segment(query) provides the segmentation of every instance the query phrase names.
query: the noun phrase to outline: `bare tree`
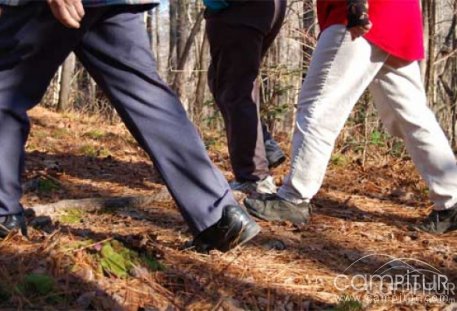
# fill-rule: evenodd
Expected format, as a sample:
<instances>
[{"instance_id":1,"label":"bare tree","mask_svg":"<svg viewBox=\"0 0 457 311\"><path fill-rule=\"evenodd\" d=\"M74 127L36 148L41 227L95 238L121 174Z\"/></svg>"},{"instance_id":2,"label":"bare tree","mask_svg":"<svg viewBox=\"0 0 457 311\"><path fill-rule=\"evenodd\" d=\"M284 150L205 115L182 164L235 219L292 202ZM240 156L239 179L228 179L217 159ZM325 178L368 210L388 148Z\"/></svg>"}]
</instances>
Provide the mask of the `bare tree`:
<instances>
[{"instance_id":1,"label":"bare tree","mask_svg":"<svg viewBox=\"0 0 457 311\"><path fill-rule=\"evenodd\" d=\"M66 110L69 106L72 87L71 86L74 75L76 59L74 54L72 52L67 58L62 66L60 83L59 100L58 98L57 109L58 111L62 111Z\"/></svg>"}]
</instances>

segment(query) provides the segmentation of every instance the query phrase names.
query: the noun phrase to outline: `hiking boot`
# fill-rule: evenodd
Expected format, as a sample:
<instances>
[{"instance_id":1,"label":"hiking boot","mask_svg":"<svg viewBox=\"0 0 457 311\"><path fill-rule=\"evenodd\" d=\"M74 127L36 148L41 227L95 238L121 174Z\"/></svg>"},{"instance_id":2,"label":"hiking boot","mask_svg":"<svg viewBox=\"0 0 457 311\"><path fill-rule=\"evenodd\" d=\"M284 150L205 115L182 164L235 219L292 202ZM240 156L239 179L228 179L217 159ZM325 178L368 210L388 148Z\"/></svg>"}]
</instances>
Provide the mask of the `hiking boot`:
<instances>
[{"instance_id":1,"label":"hiking boot","mask_svg":"<svg viewBox=\"0 0 457 311\"><path fill-rule=\"evenodd\" d=\"M248 181L240 182L236 181L230 182L230 186L232 190L242 192L249 195L256 193L265 194L271 194L276 193L277 189L272 176L268 176L264 179L259 181Z\"/></svg>"},{"instance_id":2,"label":"hiking boot","mask_svg":"<svg viewBox=\"0 0 457 311\"><path fill-rule=\"evenodd\" d=\"M216 249L225 252L247 242L257 235L260 231L260 227L249 215L246 211L239 206L226 206L223 211L222 217L219 221L199 234L194 240L192 244L198 252L207 252L213 249Z\"/></svg>"},{"instance_id":3,"label":"hiking boot","mask_svg":"<svg viewBox=\"0 0 457 311\"><path fill-rule=\"evenodd\" d=\"M413 229L430 233L440 234L452 231L457 229L457 206L455 206L450 209L437 211L432 211L427 218L418 224L413 226Z\"/></svg>"},{"instance_id":4,"label":"hiking boot","mask_svg":"<svg viewBox=\"0 0 457 311\"><path fill-rule=\"evenodd\" d=\"M266 154L266 157L269 164L269 168L274 168L278 166L283 163L286 159L285 155L275 140L271 139L269 139L264 142Z\"/></svg>"},{"instance_id":5,"label":"hiking boot","mask_svg":"<svg viewBox=\"0 0 457 311\"><path fill-rule=\"evenodd\" d=\"M4 238L12 231L16 230L20 230L22 234L22 235L27 236L27 229L24 214L20 213L18 214L4 216L0 216L0 238Z\"/></svg>"},{"instance_id":6,"label":"hiking boot","mask_svg":"<svg viewBox=\"0 0 457 311\"><path fill-rule=\"evenodd\" d=\"M312 207L311 203L305 202L299 204L295 204L285 200L276 195L272 195L268 196L265 196L261 198L249 198L245 199L244 203L247 209L250 214L264 220L271 221L289 221L296 225L299 225L308 223L311 215Z\"/></svg>"}]
</instances>

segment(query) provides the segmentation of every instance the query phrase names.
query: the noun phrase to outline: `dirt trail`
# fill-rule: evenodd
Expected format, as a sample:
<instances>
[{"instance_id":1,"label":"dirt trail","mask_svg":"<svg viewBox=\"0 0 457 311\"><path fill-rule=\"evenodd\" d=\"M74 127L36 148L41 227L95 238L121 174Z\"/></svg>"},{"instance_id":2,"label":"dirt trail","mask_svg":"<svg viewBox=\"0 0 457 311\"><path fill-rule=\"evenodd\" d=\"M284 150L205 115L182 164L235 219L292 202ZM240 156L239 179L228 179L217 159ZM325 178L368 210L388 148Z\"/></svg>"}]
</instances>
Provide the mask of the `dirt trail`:
<instances>
[{"instance_id":1,"label":"dirt trail","mask_svg":"<svg viewBox=\"0 0 457 311\"><path fill-rule=\"evenodd\" d=\"M457 233L435 236L407 231L408 225L427 215L430 206L424 186L409 160L385 156L366 161L364 168L355 163L331 165L323 187L315 201L316 206L311 225L298 229L286 223L276 224L260 222L263 230L250 244L225 254L216 251L204 256L182 247L191 236L160 180L144 153L138 148L123 126L106 124L99 120L72 114L61 115L37 107L31 114L33 128L27 147L26 192L23 203L28 206L70 199L122 196L141 196L163 192L164 198L141 208L118 207L89 212L73 209L47 217L29 218L37 229L31 229L30 240L14 235L0 243L0 309L97 310L176 310L184 309L203 310L318 310L325 309L348 310L440 310L449 305L456 295L446 298L448 303L426 302L432 294L413 296L392 292L382 296L375 289L365 290L349 285L354 276L376 275L391 268L399 269L398 261L390 262L390 258L405 258L401 265L410 264L419 269L419 260L439 270L439 274L447 276L449 283L457 284ZM207 135L211 158L231 178L227 156L222 138ZM288 165L283 165L274 172L279 182Z\"/></svg>"}]
</instances>

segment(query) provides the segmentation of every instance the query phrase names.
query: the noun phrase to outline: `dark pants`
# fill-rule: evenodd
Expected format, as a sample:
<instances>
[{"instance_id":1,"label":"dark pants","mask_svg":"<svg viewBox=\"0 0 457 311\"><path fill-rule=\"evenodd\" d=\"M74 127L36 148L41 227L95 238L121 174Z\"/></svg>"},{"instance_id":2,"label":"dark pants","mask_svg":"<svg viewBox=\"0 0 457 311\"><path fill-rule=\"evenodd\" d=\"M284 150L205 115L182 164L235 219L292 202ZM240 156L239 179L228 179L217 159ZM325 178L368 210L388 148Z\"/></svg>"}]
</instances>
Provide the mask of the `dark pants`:
<instances>
[{"instance_id":1,"label":"dark pants","mask_svg":"<svg viewBox=\"0 0 457 311\"><path fill-rule=\"evenodd\" d=\"M212 164L201 140L177 97L157 74L155 61L150 51L150 44L141 15L132 11L131 7L117 7L87 8L81 29L75 30L65 28L54 19L46 4L34 4L19 7L4 7L0 20L0 216L21 212L22 208L19 202L21 195L20 175L24 164L24 147L30 128L27 112L40 101L58 67L73 50L78 58L107 95L132 134L149 155L166 183L182 214L195 234L209 227L221 218L223 206L237 204L224 177Z\"/></svg>"},{"instance_id":2,"label":"dark pants","mask_svg":"<svg viewBox=\"0 0 457 311\"><path fill-rule=\"evenodd\" d=\"M215 13L206 12L207 25L206 30L209 41L212 61L208 72L209 87L224 118L227 135L230 158L235 177L239 181L255 181L263 179L269 175L268 164L265 153L264 140L264 134L271 138L266 128L260 121L258 100L253 99L253 89L264 56L279 32L283 22L286 8L286 0L266 0L264 1L228 1L232 3L228 9Z\"/></svg>"}]
</instances>

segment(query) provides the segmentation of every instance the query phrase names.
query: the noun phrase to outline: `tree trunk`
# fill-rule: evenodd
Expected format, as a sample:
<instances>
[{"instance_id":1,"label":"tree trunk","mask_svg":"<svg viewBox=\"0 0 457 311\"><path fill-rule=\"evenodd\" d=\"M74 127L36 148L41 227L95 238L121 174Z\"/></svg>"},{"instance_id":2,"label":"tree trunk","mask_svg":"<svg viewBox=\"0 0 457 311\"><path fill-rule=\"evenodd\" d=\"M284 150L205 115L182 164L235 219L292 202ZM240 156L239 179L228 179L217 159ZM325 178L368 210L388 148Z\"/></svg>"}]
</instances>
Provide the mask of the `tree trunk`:
<instances>
[{"instance_id":1,"label":"tree trunk","mask_svg":"<svg viewBox=\"0 0 457 311\"><path fill-rule=\"evenodd\" d=\"M198 67L198 79L196 89L196 93L195 100L192 106L192 112L191 116L194 123L196 124L200 124L203 110L203 104L204 100L207 81L207 74L206 69L208 65L207 62L208 56L207 58L208 49L209 45L206 36L203 36L203 40L202 40L199 58Z\"/></svg>"},{"instance_id":2,"label":"tree trunk","mask_svg":"<svg viewBox=\"0 0 457 311\"><path fill-rule=\"evenodd\" d=\"M63 64L62 69L61 75L60 86L59 97L57 105L57 110L61 112L62 111L67 110L70 102L71 90L71 83L74 75L76 59L74 54L72 52L67 58Z\"/></svg>"},{"instance_id":3,"label":"tree trunk","mask_svg":"<svg viewBox=\"0 0 457 311\"><path fill-rule=\"evenodd\" d=\"M184 51L188 29L187 15L188 3L190 1L181 1L181 0L177 2L178 5L177 10L178 8L177 15L177 36L176 57L178 61L178 63L180 58L181 58Z\"/></svg>"},{"instance_id":4,"label":"tree trunk","mask_svg":"<svg viewBox=\"0 0 457 311\"><path fill-rule=\"evenodd\" d=\"M178 39L178 20L177 7L180 0L169 0L169 39L168 62L168 66L172 69L176 68L177 64L177 59L175 51ZM173 81L173 70L169 70L168 75L168 82Z\"/></svg>"},{"instance_id":5,"label":"tree trunk","mask_svg":"<svg viewBox=\"0 0 457 311\"><path fill-rule=\"evenodd\" d=\"M160 19L159 10L155 10L154 22L154 26L151 25L151 27L154 27L155 34L156 34L154 39L153 37L153 46L155 45L156 59L157 68L158 72L161 72L162 68L161 53L160 46L161 48L160 31L160 25L159 21Z\"/></svg>"},{"instance_id":6,"label":"tree trunk","mask_svg":"<svg viewBox=\"0 0 457 311\"><path fill-rule=\"evenodd\" d=\"M190 53L192 45L193 44L198 33L201 27L202 22L204 17L204 12L202 9L198 14L197 18L188 37L186 41L178 62L177 71L173 82L172 87L177 93L179 95L181 95L182 89L183 80L182 79L183 75L182 71L184 70L185 65Z\"/></svg>"},{"instance_id":7,"label":"tree trunk","mask_svg":"<svg viewBox=\"0 0 457 311\"><path fill-rule=\"evenodd\" d=\"M436 1L425 1L424 7L425 9L428 33L428 38L427 63L425 73L425 88L427 93L429 105L433 106L435 102L435 87L436 83L435 74L435 64L434 66L436 51L436 44L435 40L436 35L436 31L435 27L436 23Z\"/></svg>"},{"instance_id":8,"label":"tree trunk","mask_svg":"<svg viewBox=\"0 0 457 311\"><path fill-rule=\"evenodd\" d=\"M314 8L314 4L315 0L305 0L303 3L304 14L303 15L303 24L304 34L302 52L302 58L303 66L307 68L308 64L309 65L316 41L316 35L315 24L316 16ZM306 74L307 70L303 70L303 80Z\"/></svg>"}]
</instances>

